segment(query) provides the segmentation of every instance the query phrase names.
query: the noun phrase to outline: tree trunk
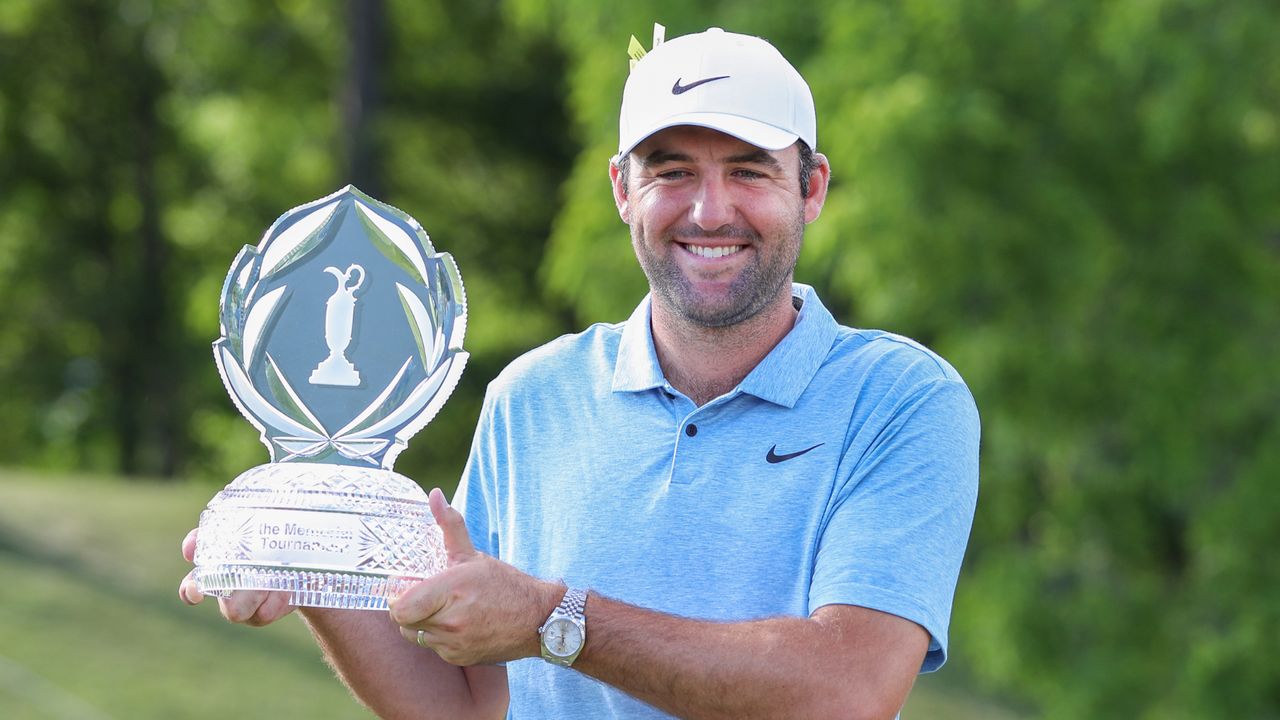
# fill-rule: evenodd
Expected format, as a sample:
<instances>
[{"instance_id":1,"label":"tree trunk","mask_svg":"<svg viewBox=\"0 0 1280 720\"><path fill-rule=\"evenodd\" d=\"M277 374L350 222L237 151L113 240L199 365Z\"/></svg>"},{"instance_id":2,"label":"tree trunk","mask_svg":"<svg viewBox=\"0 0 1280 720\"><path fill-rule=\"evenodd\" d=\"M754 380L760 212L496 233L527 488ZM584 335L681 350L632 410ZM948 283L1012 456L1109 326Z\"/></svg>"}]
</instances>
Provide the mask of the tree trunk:
<instances>
[{"instance_id":1,"label":"tree trunk","mask_svg":"<svg viewBox=\"0 0 1280 720\"><path fill-rule=\"evenodd\" d=\"M343 119L343 140L345 181L376 197L382 191L376 159L376 146L374 134L374 120L379 99L378 84L384 37L384 8L382 0L348 0L346 13L349 53L340 99Z\"/></svg>"}]
</instances>

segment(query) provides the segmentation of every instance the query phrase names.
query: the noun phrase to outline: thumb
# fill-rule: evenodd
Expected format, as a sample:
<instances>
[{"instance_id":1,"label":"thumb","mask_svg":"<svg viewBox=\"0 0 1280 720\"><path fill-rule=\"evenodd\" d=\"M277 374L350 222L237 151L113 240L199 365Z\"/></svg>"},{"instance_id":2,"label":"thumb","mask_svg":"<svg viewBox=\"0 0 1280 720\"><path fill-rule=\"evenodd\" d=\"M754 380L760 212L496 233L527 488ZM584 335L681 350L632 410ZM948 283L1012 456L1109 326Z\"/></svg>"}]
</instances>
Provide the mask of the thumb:
<instances>
[{"instance_id":1,"label":"thumb","mask_svg":"<svg viewBox=\"0 0 1280 720\"><path fill-rule=\"evenodd\" d=\"M194 558L197 547L197 541L198 529L192 529L186 536L182 542L182 555L187 562L194 562Z\"/></svg>"},{"instance_id":2,"label":"thumb","mask_svg":"<svg viewBox=\"0 0 1280 720\"><path fill-rule=\"evenodd\" d=\"M437 488L432 490L429 496L429 505L432 513L442 532L449 565L453 566L476 554L462 515L445 501L442 491Z\"/></svg>"}]
</instances>

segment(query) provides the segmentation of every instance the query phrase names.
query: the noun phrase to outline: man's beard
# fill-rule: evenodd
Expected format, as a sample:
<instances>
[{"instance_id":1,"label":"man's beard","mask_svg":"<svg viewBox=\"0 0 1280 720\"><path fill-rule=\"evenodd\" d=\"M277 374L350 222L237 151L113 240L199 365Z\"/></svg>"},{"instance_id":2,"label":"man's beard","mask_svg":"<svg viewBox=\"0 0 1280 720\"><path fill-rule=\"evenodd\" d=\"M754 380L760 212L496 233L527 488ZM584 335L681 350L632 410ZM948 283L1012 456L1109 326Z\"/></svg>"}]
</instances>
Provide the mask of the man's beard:
<instances>
[{"instance_id":1,"label":"man's beard","mask_svg":"<svg viewBox=\"0 0 1280 720\"><path fill-rule=\"evenodd\" d=\"M792 235L786 238L775 238L766 255L758 234L748 229L731 226L707 232L695 227L678 228L664 234L662 242L668 253L665 257L656 255L632 229L633 245L656 299L679 316L701 327L720 328L733 326L755 317L777 298L783 286L790 281L798 255L803 227L803 217L798 217ZM722 302L709 302L699 296L675 260L674 254L685 251L674 242L677 236L684 243L698 244L699 239L739 239L755 253L755 260L741 269L729 285Z\"/></svg>"}]
</instances>

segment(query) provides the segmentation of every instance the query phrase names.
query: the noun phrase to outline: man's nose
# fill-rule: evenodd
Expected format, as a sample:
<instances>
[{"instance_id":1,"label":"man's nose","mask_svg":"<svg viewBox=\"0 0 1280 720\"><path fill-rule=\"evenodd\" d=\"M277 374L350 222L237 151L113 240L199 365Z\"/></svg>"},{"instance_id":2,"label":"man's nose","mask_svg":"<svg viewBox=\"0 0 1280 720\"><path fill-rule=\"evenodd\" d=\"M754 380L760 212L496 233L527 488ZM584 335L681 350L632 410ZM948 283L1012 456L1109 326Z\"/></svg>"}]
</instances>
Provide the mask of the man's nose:
<instances>
[{"instance_id":1,"label":"man's nose","mask_svg":"<svg viewBox=\"0 0 1280 720\"><path fill-rule=\"evenodd\" d=\"M690 209L690 221L705 231L711 232L732 223L735 219L736 209L732 193L722 178L703 178L700 183Z\"/></svg>"}]
</instances>

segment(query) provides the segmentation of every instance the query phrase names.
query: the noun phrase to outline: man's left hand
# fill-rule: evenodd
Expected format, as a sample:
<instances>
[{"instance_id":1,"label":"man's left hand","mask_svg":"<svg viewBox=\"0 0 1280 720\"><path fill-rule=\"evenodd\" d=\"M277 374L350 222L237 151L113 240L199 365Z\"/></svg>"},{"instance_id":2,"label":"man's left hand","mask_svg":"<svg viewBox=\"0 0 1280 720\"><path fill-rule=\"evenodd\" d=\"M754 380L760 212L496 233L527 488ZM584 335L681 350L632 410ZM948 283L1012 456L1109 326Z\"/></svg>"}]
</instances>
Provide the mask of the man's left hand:
<instances>
[{"instance_id":1,"label":"man's left hand","mask_svg":"<svg viewBox=\"0 0 1280 720\"><path fill-rule=\"evenodd\" d=\"M514 567L474 549L461 513L448 505L440 489L433 489L429 496L430 509L443 533L448 565L446 570L411 587L390 601L390 613L405 639L431 649L447 662L462 666L489 664L540 655L540 647L537 629L557 605L565 592L565 585L541 581L518 570Z\"/></svg>"}]
</instances>

